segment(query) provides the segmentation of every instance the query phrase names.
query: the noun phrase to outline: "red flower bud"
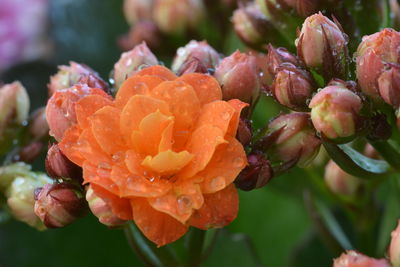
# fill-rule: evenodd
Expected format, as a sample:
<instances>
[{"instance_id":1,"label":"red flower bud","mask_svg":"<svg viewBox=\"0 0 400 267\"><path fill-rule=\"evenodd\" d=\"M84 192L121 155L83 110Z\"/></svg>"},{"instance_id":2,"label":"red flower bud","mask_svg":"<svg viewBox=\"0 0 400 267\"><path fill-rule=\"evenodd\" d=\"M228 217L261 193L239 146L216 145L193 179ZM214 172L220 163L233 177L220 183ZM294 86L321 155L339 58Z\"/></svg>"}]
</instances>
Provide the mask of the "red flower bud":
<instances>
[{"instance_id":1,"label":"red flower bud","mask_svg":"<svg viewBox=\"0 0 400 267\"><path fill-rule=\"evenodd\" d=\"M137 23L141 20L147 20L152 18L152 11L154 4L154 0L124 0L123 6L123 10L125 17L127 21L130 25L133 25Z\"/></svg>"},{"instance_id":2,"label":"red flower bud","mask_svg":"<svg viewBox=\"0 0 400 267\"><path fill-rule=\"evenodd\" d=\"M50 177L55 178L53 179L65 178L74 180L80 183L82 180L82 169L78 166L69 160L62 152L59 148L57 144L54 144L49 147L46 158L45 162L46 170Z\"/></svg>"},{"instance_id":3,"label":"red flower bud","mask_svg":"<svg viewBox=\"0 0 400 267\"><path fill-rule=\"evenodd\" d=\"M311 117L314 127L326 138L340 142L346 142L353 138L357 133L361 126L361 118L359 114L362 107L362 100L358 95L348 89L343 85L329 85L318 92L312 99L309 105L311 109Z\"/></svg>"},{"instance_id":4,"label":"red flower bud","mask_svg":"<svg viewBox=\"0 0 400 267\"><path fill-rule=\"evenodd\" d=\"M125 221L120 219L113 213L112 213L110 205L101 198L96 195L91 187L89 186L86 193L86 199L88 203L90 209L94 215L98 218L101 223L109 227L117 227L122 225L127 222Z\"/></svg>"},{"instance_id":5,"label":"red flower bud","mask_svg":"<svg viewBox=\"0 0 400 267\"><path fill-rule=\"evenodd\" d=\"M243 118L240 118L236 135L237 140L245 146L249 144L251 141L252 136L252 132L251 121L247 119Z\"/></svg>"},{"instance_id":6,"label":"red flower bud","mask_svg":"<svg viewBox=\"0 0 400 267\"><path fill-rule=\"evenodd\" d=\"M378 86L379 86L378 79L384 70L387 63L399 63L398 59L400 55L400 52L398 48L400 45L400 33L392 29L385 29L377 33L368 36L364 36L356 52L357 74L358 82L364 94L365 94L377 101L380 97Z\"/></svg>"},{"instance_id":7,"label":"red flower bud","mask_svg":"<svg viewBox=\"0 0 400 267\"><path fill-rule=\"evenodd\" d=\"M206 73L210 69L214 69L219 62L220 61L220 57L217 51L213 48L205 41L200 42L192 40L185 46L178 49L175 57L172 63L172 70L179 75L186 73L195 72Z\"/></svg>"},{"instance_id":8,"label":"red flower bud","mask_svg":"<svg viewBox=\"0 0 400 267\"><path fill-rule=\"evenodd\" d=\"M387 261L386 259L379 259L371 258L360 253L352 250L342 253L340 257L335 259L334 262L333 267L390 267L390 265Z\"/></svg>"},{"instance_id":9,"label":"red flower bud","mask_svg":"<svg viewBox=\"0 0 400 267\"><path fill-rule=\"evenodd\" d=\"M288 52L286 48L278 47L280 48L274 48L270 43L268 46L268 55L267 59L268 69L271 75L275 76L276 73L278 68L284 63L290 63L294 65L295 66L301 66L301 64L297 57L289 52Z\"/></svg>"},{"instance_id":10,"label":"red flower bud","mask_svg":"<svg viewBox=\"0 0 400 267\"><path fill-rule=\"evenodd\" d=\"M325 182L330 190L334 193L339 195L343 195L352 196L359 189L361 184L361 180L349 174L344 171L331 159L327 165L326 164L325 170L325 174L324 176Z\"/></svg>"},{"instance_id":11,"label":"red flower bud","mask_svg":"<svg viewBox=\"0 0 400 267\"><path fill-rule=\"evenodd\" d=\"M101 79L97 72L96 72L88 66L71 61L69 66L59 66L59 70L56 75L51 76L50 81L48 85L49 95L50 97L57 91L71 87L78 83L86 84L86 82L91 83L86 85L90 86L89 87L102 89L106 92L110 91L109 90L107 84ZM90 74L91 78L84 78ZM90 85L96 85L94 87Z\"/></svg>"},{"instance_id":12,"label":"red flower bud","mask_svg":"<svg viewBox=\"0 0 400 267\"><path fill-rule=\"evenodd\" d=\"M311 98L312 93L316 90L316 86L311 75L306 71L296 67L289 63L283 63L277 70L276 76L272 85L271 90L276 100L281 104L293 110L301 111L303 110L307 110L307 100Z\"/></svg>"},{"instance_id":13,"label":"red flower bud","mask_svg":"<svg viewBox=\"0 0 400 267\"><path fill-rule=\"evenodd\" d=\"M193 28L197 26L199 22L203 19L205 12L203 2L202 0L155 0L155 6L153 10L153 18L160 30L165 33L170 34L181 34L188 28Z\"/></svg>"},{"instance_id":14,"label":"red flower bud","mask_svg":"<svg viewBox=\"0 0 400 267\"><path fill-rule=\"evenodd\" d=\"M279 162L290 167L296 164L301 167L304 167L311 163L318 153L320 147L321 141L316 135L315 131L311 124L309 113L290 113L292 114L281 115L272 120L268 125L269 133L262 141L263 149L267 151L271 161L275 162Z\"/></svg>"},{"instance_id":15,"label":"red flower bud","mask_svg":"<svg viewBox=\"0 0 400 267\"><path fill-rule=\"evenodd\" d=\"M245 191L249 191L255 189L260 188L267 184L273 177L273 171L270 162L265 158L264 154L260 152L256 152L247 156L248 166L244 169L243 169L236 179L235 183L237 187Z\"/></svg>"},{"instance_id":16,"label":"red flower bud","mask_svg":"<svg viewBox=\"0 0 400 267\"><path fill-rule=\"evenodd\" d=\"M400 267L400 219L396 228L391 234L391 240L390 245L388 250L388 254L393 267Z\"/></svg>"},{"instance_id":17,"label":"red flower bud","mask_svg":"<svg viewBox=\"0 0 400 267\"><path fill-rule=\"evenodd\" d=\"M127 52L123 53L118 61L114 66L114 77L115 87L118 89L121 85L127 78L131 76L143 67L157 65L158 61L154 54L150 50L144 42L136 46L131 50Z\"/></svg>"},{"instance_id":18,"label":"red flower bud","mask_svg":"<svg viewBox=\"0 0 400 267\"><path fill-rule=\"evenodd\" d=\"M259 74L255 57L236 51L231 55L223 59L217 67L214 75L222 87L222 91L224 100L237 99L251 104L258 98L260 89Z\"/></svg>"},{"instance_id":19,"label":"red flower bud","mask_svg":"<svg viewBox=\"0 0 400 267\"><path fill-rule=\"evenodd\" d=\"M62 183L60 184L46 184L37 195L34 210L36 214L48 228L60 228L72 223L78 218L86 214L86 203L82 193L77 187L70 184Z\"/></svg>"},{"instance_id":20,"label":"red flower bud","mask_svg":"<svg viewBox=\"0 0 400 267\"><path fill-rule=\"evenodd\" d=\"M299 56L309 68L314 68L320 72L325 78L327 80L334 78L339 78L346 79L347 77L348 66L347 35L344 33L339 24L335 23L320 13L318 13L307 18L303 24L299 37L296 41L297 51Z\"/></svg>"}]
</instances>

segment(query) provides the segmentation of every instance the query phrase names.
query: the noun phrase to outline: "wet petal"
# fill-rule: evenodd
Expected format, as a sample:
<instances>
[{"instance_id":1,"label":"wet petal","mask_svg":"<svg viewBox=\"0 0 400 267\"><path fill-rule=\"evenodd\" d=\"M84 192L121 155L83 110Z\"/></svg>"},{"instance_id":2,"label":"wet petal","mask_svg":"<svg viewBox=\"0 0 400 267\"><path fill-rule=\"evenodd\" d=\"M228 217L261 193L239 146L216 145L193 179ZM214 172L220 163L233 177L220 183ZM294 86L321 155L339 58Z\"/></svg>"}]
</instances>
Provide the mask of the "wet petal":
<instances>
[{"instance_id":1,"label":"wet petal","mask_svg":"<svg viewBox=\"0 0 400 267\"><path fill-rule=\"evenodd\" d=\"M222 100L222 92L218 82L215 78L211 76L198 73L189 73L180 77L175 81L183 81L191 85L194 89L201 104L202 105L218 100Z\"/></svg>"},{"instance_id":2,"label":"wet petal","mask_svg":"<svg viewBox=\"0 0 400 267\"><path fill-rule=\"evenodd\" d=\"M109 106L107 106L102 108L93 114L90 119L92 126L92 130L93 134L101 148L107 153L112 154L124 150L126 147L120 132L119 125L120 111L116 108Z\"/></svg>"},{"instance_id":3,"label":"wet petal","mask_svg":"<svg viewBox=\"0 0 400 267\"><path fill-rule=\"evenodd\" d=\"M185 234L188 228L188 226L181 223L167 214L157 211L150 206L146 199L142 198L136 198L131 200L131 204L132 208L133 218L135 222L138 227L146 237L159 246L162 246L175 241Z\"/></svg>"},{"instance_id":4,"label":"wet petal","mask_svg":"<svg viewBox=\"0 0 400 267\"><path fill-rule=\"evenodd\" d=\"M136 73L135 75L139 75L140 76L145 75L149 75L156 76L163 79L168 80L175 80L177 77L172 71L165 67L163 66L157 65L155 66L151 66L143 69Z\"/></svg>"},{"instance_id":5,"label":"wet petal","mask_svg":"<svg viewBox=\"0 0 400 267\"><path fill-rule=\"evenodd\" d=\"M81 130L76 126L71 126L64 134L64 136L62 140L59 144L59 146L61 150L67 158L76 164L80 166L82 166L82 165L85 160L85 159L81 154L76 144L77 144L81 133Z\"/></svg>"},{"instance_id":6,"label":"wet petal","mask_svg":"<svg viewBox=\"0 0 400 267\"><path fill-rule=\"evenodd\" d=\"M194 212L189 222L193 226L205 230L212 228L220 228L225 226L232 222L236 218L238 211L239 201L237 191L234 185L232 184L222 190L212 194L204 194L204 203L202 207L198 210Z\"/></svg>"},{"instance_id":7,"label":"wet petal","mask_svg":"<svg viewBox=\"0 0 400 267\"><path fill-rule=\"evenodd\" d=\"M75 107L76 117L79 125L82 129L90 127L90 122L89 117L94 114L97 110L101 109L102 107L112 105L112 101L107 97L102 96L97 94L93 95L90 95L83 98L78 101L75 105Z\"/></svg>"},{"instance_id":8,"label":"wet petal","mask_svg":"<svg viewBox=\"0 0 400 267\"><path fill-rule=\"evenodd\" d=\"M221 129L224 135L226 133L231 120L235 115L236 111L231 105L224 101L214 101L203 106L201 113L196 123L197 127L201 127L203 125L209 125L217 127Z\"/></svg>"},{"instance_id":9,"label":"wet petal","mask_svg":"<svg viewBox=\"0 0 400 267\"><path fill-rule=\"evenodd\" d=\"M163 175L167 175L172 174L181 169L185 166L191 161L193 157L190 153L186 151L182 151L178 153L171 150L168 150L158 153L155 157L149 156L146 157L141 164L148 169L156 173Z\"/></svg>"},{"instance_id":10,"label":"wet petal","mask_svg":"<svg viewBox=\"0 0 400 267\"><path fill-rule=\"evenodd\" d=\"M230 138L227 144L221 144L216 150L212 158L206 168L202 171L196 174L204 179L201 184L201 188L203 193L213 193L217 191L221 190L233 182L243 168L246 166L247 162L246 154L244 150L242 145L234 138Z\"/></svg>"}]
</instances>

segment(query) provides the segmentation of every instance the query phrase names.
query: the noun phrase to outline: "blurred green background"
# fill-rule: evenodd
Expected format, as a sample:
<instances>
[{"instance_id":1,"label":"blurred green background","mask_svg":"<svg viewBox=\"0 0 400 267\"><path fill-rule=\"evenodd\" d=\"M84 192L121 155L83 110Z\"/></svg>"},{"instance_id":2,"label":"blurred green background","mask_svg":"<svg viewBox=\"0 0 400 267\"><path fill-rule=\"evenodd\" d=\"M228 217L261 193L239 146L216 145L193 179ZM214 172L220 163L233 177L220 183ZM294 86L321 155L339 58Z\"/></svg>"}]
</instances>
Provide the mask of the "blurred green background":
<instances>
[{"instance_id":1,"label":"blurred green background","mask_svg":"<svg viewBox=\"0 0 400 267\"><path fill-rule=\"evenodd\" d=\"M294 266L330 266L334 255L329 254L315 236L308 216L303 204L301 190L305 178L303 172L295 169L289 173L274 180L265 188L249 192L240 192L240 211L236 220L219 235L214 251L203 266L269 266L273 267ZM49 60L31 62L16 66L5 72L1 78L6 83L17 79L22 81L29 91L32 102L32 110L45 104L47 97L47 83L50 75L56 72L56 65L67 64L71 60L86 64L98 71L105 80L122 52L117 45L117 38L129 30L122 13L122 0L101 1L97 0L52 0L50 4L50 22L49 33L53 41L54 50ZM0 225L0 267L56 266L60 267L81 266L143 266L131 250L121 230L111 230L100 224L94 216L90 215L65 228L40 232L14 220ZM266 120L278 112L274 102L262 100L255 115L256 125L265 124ZM228 45L223 53L228 54L244 45L231 33ZM43 156L34 165L37 170L43 170ZM163 60L168 64L168 54ZM169 60L174 56L170 54Z\"/></svg>"}]
</instances>

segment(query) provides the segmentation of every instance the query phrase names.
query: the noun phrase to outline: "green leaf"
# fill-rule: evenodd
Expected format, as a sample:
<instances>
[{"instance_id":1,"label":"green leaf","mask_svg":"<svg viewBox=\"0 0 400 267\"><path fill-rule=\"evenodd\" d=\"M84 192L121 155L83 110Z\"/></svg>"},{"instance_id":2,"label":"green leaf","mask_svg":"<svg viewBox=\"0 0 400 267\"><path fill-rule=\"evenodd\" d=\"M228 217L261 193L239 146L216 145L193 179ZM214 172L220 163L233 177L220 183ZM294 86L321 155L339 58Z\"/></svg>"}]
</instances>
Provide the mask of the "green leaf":
<instances>
[{"instance_id":1,"label":"green leaf","mask_svg":"<svg viewBox=\"0 0 400 267\"><path fill-rule=\"evenodd\" d=\"M354 176L364 179L380 177L388 172L389 166L386 161L372 159L365 156L356 151L346 144L342 145L336 145L331 143L323 142L323 144L330 157L334 160L336 164L340 167L346 172Z\"/></svg>"}]
</instances>

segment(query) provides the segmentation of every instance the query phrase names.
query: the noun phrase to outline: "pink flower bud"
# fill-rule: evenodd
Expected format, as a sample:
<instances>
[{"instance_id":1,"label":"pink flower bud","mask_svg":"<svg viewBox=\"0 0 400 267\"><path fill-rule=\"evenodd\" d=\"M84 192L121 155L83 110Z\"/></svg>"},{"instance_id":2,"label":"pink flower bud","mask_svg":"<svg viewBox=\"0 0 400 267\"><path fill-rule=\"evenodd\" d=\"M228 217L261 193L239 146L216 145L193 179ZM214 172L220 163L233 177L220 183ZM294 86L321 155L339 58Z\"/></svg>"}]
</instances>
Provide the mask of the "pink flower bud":
<instances>
[{"instance_id":1,"label":"pink flower bud","mask_svg":"<svg viewBox=\"0 0 400 267\"><path fill-rule=\"evenodd\" d=\"M390 245L388 250L388 254L390 259L390 261L393 267L400 267L400 219L396 228L391 234L391 240Z\"/></svg>"},{"instance_id":2,"label":"pink flower bud","mask_svg":"<svg viewBox=\"0 0 400 267\"><path fill-rule=\"evenodd\" d=\"M248 166L244 169L243 169L236 179L235 183L237 187L245 191L249 191L255 189L260 188L266 185L273 177L273 171L270 163L265 157L263 153L257 152L247 156Z\"/></svg>"},{"instance_id":3,"label":"pink flower bud","mask_svg":"<svg viewBox=\"0 0 400 267\"><path fill-rule=\"evenodd\" d=\"M71 179L76 181L80 183L82 180L82 169L78 166L69 160L62 152L59 148L57 144L54 144L49 147L46 158L45 162L46 170L50 177L57 179L62 178Z\"/></svg>"},{"instance_id":4,"label":"pink flower bud","mask_svg":"<svg viewBox=\"0 0 400 267\"><path fill-rule=\"evenodd\" d=\"M120 219L115 215L112 213L111 208L104 200L96 195L91 187L89 186L87 191L86 194L86 199L89 205L89 207L93 214L98 218L101 223L109 227L117 227L122 225L127 222L125 221Z\"/></svg>"},{"instance_id":5,"label":"pink flower bud","mask_svg":"<svg viewBox=\"0 0 400 267\"><path fill-rule=\"evenodd\" d=\"M278 47L280 48L275 48L270 44L269 43L268 48L267 63L269 72L274 77L276 73L278 68L284 63L290 63L295 66L301 66L301 64L298 58L294 55L289 52L288 52L286 48Z\"/></svg>"},{"instance_id":6,"label":"pink flower bud","mask_svg":"<svg viewBox=\"0 0 400 267\"><path fill-rule=\"evenodd\" d=\"M260 89L259 74L255 57L236 51L231 55L223 59L217 67L214 75L222 87L223 99L227 100L232 99L237 99L251 104L258 98Z\"/></svg>"},{"instance_id":7,"label":"pink flower bud","mask_svg":"<svg viewBox=\"0 0 400 267\"><path fill-rule=\"evenodd\" d=\"M309 68L314 68L324 76L326 80L330 80L332 78L339 78L346 79L348 66L347 36L343 31L340 26L321 14L320 12L307 18L303 24L299 37L296 41L297 51L299 56Z\"/></svg>"},{"instance_id":8,"label":"pink flower bud","mask_svg":"<svg viewBox=\"0 0 400 267\"><path fill-rule=\"evenodd\" d=\"M311 163L318 153L320 147L321 141L316 135L315 131L311 123L309 113L290 113L292 114L281 115L272 120L268 125L269 133L266 137L264 144L264 150L267 150L272 162L280 162L292 166L296 164L301 167L304 167Z\"/></svg>"},{"instance_id":9,"label":"pink flower bud","mask_svg":"<svg viewBox=\"0 0 400 267\"><path fill-rule=\"evenodd\" d=\"M48 85L49 95L50 97L57 91L71 87L78 83L86 83L84 77L91 75L91 78L86 78L86 82L90 82L90 84L87 84L89 87L102 89L106 92L108 92L108 88L107 84L103 81L97 73L89 67L83 64L81 64L71 61L68 67L64 65L59 66L59 71L55 75L51 76L50 81ZM92 86L90 85L95 85L96 86Z\"/></svg>"},{"instance_id":10,"label":"pink flower bud","mask_svg":"<svg viewBox=\"0 0 400 267\"><path fill-rule=\"evenodd\" d=\"M154 6L154 0L124 0L123 6L123 10L125 17L127 21L130 25L134 25L135 24L141 20L147 20L152 18L152 10Z\"/></svg>"},{"instance_id":11,"label":"pink flower bud","mask_svg":"<svg viewBox=\"0 0 400 267\"><path fill-rule=\"evenodd\" d=\"M46 118L50 129L50 133L57 141L61 140L65 131L71 126L77 123L76 115L75 110L75 103L85 96L95 92L106 95L102 90L95 88L91 88L84 84L78 84L68 89L65 89L55 92L49 100L46 107Z\"/></svg>"},{"instance_id":12,"label":"pink flower bud","mask_svg":"<svg viewBox=\"0 0 400 267\"><path fill-rule=\"evenodd\" d=\"M386 259L379 259L371 258L360 253L352 250L342 253L340 257L335 259L334 262L333 267L390 267L390 265L387 261Z\"/></svg>"},{"instance_id":13,"label":"pink flower bud","mask_svg":"<svg viewBox=\"0 0 400 267\"><path fill-rule=\"evenodd\" d=\"M314 127L321 133L323 137L340 142L347 142L356 135L361 125L361 118L359 114L362 107L362 102L359 96L342 85L329 85L318 92L312 99L309 105L311 109L311 117Z\"/></svg>"},{"instance_id":14,"label":"pink flower bud","mask_svg":"<svg viewBox=\"0 0 400 267\"><path fill-rule=\"evenodd\" d=\"M330 190L334 193L339 195L343 195L350 196L354 195L360 187L361 183L360 179L353 176L349 174L344 171L331 159L325 167L325 174L324 176L325 182Z\"/></svg>"},{"instance_id":15,"label":"pink flower bud","mask_svg":"<svg viewBox=\"0 0 400 267\"><path fill-rule=\"evenodd\" d=\"M158 61L154 54L150 50L144 42L136 46L131 50L127 52L123 53L118 61L114 66L114 75L115 87L118 89L121 85L127 78L131 76L143 67L151 66L153 65L157 65Z\"/></svg>"},{"instance_id":16,"label":"pink flower bud","mask_svg":"<svg viewBox=\"0 0 400 267\"><path fill-rule=\"evenodd\" d=\"M214 69L219 62L220 61L220 57L217 51L213 48L205 41L200 42L192 40L185 46L178 49L175 57L172 63L172 70L179 75L186 73L193 72L197 72L206 73L208 69Z\"/></svg>"},{"instance_id":17,"label":"pink flower bud","mask_svg":"<svg viewBox=\"0 0 400 267\"><path fill-rule=\"evenodd\" d=\"M47 184L41 189L37 195L34 210L36 214L48 228L60 228L72 223L78 218L86 214L86 203L83 195L79 188L70 184L62 183L60 184Z\"/></svg>"},{"instance_id":18,"label":"pink flower bud","mask_svg":"<svg viewBox=\"0 0 400 267\"><path fill-rule=\"evenodd\" d=\"M121 49L124 51L130 50L136 46L144 42L152 49L160 47L161 41L161 35L159 30L153 21L147 20L142 21L138 21L135 25L131 27L128 33L122 36L118 39L118 43Z\"/></svg>"},{"instance_id":19,"label":"pink flower bud","mask_svg":"<svg viewBox=\"0 0 400 267\"><path fill-rule=\"evenodd\" d=\"M379 86L378 79L381 74L385 69L385 65L388 63L399 63L398 59L400 55L398 48L400 45L400 33L392 29L385 29L377 33L368 36L364 36L355 54L356 55L357 69L356 68L357 74L358 82L364 94L365 94L377 101L380 97L378 86Z\"/></svg>"},{"instance_id":20,"label":"pink flower bud","mask_svg":"<svg viewBox=\"0 0 400 267\"><path fill-rule=\"evenodd\" d=\"M385 102L391 105L397 110L400 106L400 65L391 65L389 69L384 70L381 74L378 79L378 83L379 93Z\"/></svg>"},{"instance_id":21,"label":"pink flower bud","mask_svg":"<svg viewBox=\"0 0 400 267\"><path fill-rule=\"evenodd\" d=\"M276 76L272 85L271 90L276 100L281 104L293 110L301 111L303 110L307 110L307 100L311 98L312 93L316 90L316 86L312 77L307 71L300 69L289 63L283 63L277 70Z\"/></svg>"},{"instance_id":22,"label":"pink flower bud","mask_svg":"<svg viewBox=\"0 0 400 267\"><path fill-rule=\"evenodd\" d=\"M203 19L205 11L204 6L202 0L155 0L155 6L153 12L153 18L156 23L161 31L168 34L181 34L187 29L196 27L201 20Z\"/></svg>"}]
</instances>

